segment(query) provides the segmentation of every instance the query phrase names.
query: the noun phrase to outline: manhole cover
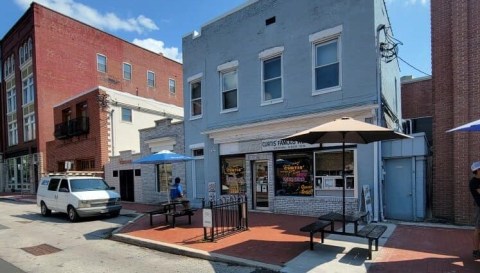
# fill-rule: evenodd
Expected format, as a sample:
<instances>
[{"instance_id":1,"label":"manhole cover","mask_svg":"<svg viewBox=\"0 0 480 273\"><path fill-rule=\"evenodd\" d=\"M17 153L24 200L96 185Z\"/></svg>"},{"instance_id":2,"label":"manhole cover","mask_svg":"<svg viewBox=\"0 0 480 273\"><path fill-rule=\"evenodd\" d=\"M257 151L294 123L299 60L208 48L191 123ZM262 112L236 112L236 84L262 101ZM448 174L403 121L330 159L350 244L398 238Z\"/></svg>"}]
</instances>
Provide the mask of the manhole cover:
<instances>
[{"instance_id":1,"label":"manhole cover","mask_svg":"<svg viewBox=\"0 0 480 273\"><path fill-rule=\"evenodd\" d=\"M46 244L43 244L35 246L22 248L21 249L33 255L38 256L50 254L55 253L61 251L61 249L59 249L50 245Z\"/></svg>"},{"instance_id":2,"label":"manhole cover","mask_svg":"<svg viewBox=\"0 0 480 273\"><path fill-rule=\"evenodd\" d=\"M9 227L5 226L0 224L0 230L5 229L9 229Z\"/></svg>"}]
</instances>

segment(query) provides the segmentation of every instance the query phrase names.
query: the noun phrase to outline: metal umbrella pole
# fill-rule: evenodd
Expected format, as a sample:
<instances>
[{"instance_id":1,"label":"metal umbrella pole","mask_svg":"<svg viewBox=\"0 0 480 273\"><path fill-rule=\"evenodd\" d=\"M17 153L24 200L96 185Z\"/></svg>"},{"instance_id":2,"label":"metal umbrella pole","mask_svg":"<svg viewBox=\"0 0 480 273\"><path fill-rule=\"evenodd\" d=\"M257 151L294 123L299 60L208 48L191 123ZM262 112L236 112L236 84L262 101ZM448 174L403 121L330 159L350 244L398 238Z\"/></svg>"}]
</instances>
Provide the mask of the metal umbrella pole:
<instances>
[{"instance_id":1,"label":"metal umbrella pole","mask_svg":"<svg viewBox=\"0 0 480 273\"><path fill-rule=\"evenodd\" d=\"M343 199L342 197L343 207L343 231L345 234L346 228L346 221L345 223L346 217L345 198L345 186L346 182L345 169L345 137L346 133L344 132L341 134L343 135L342 148L342 182L343 180L342 189L342 193Z\"/></svg>"}]
</instances>

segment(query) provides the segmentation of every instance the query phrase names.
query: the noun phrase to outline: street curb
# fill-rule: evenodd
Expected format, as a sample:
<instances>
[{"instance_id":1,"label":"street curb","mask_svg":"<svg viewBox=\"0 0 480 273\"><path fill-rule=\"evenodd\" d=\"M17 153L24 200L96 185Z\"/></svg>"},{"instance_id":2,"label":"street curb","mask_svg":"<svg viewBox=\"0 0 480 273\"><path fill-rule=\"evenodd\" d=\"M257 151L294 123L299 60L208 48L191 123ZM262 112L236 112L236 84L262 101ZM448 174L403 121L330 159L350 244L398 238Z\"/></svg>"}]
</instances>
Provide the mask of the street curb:
<instances>
[{"instance_id":1,"label":"street curb","mask_svg":"<svg viewBox=\"0 0 480 273\"><path fill-rule=\"evenodd\" d=\"M173 254L180 255L212 261L217 262L221 262L229 264L234 264L242 266L249 266L253 267L266 269L271 270L276 272L280 272L283 267L275 265L249 260L220 254L212 253L205 251L190 248L172 244L145 239L123 234L113 234L111 238L112 240L129 244L156 250Z\"/></svg>"}]
</instances>

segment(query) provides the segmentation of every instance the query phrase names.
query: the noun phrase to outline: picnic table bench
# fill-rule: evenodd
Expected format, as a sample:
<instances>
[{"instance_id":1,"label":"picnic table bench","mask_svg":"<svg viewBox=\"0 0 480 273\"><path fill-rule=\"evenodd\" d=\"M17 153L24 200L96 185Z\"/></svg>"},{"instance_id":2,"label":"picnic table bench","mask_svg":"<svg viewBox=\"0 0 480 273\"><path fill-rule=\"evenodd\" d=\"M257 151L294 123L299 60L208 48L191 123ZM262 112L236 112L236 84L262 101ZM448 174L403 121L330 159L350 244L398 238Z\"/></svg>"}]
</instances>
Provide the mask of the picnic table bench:
<instances>
[{"instance_id":1,"label":"picnic table bench","mask_svg":"<svg viewBox=\"0 0 480 273\"><path fill-rule=\"evenodd\" d=\"M357 213L345 215L335 212L330 212L330 213L320 216L317 221L300 228L300 231L310 233L310 250L313 250L313 235L317 232L321 232L321 242L324 243L324 233L329 233L348 236L355 236L369 239L368 240L368 259L372 260L372 245L375 241L375 251L378 251L378 241L379 239L387 229L388 226L376 224L367 224L358 231L358 222L364 217L368 215L368 213ZM338 231L334 230L334 222L343 222L343 221L354 224L354 232ZM326 228L330 225L330 229Z\"/></svg>"},{"instance_id":2,"label":"picnic table bench","mask_svg":"<svg viewBox=\"0 0 480 273\"><path fill-rule=\"evenodd\" d=\"M327 226L331 226L331 222L327 221L318 220L316 221L301 228L300 227L300 231L305 232L309 232L310 238L310 250L313 250L313 235L318 232L321 232L321 243L324 243L324 235L325 229Z\"/></svg>"},{"instance_id":3,"label":"picnic table bench","mask_svg":"<svg viewBox=\"0 0 480 273\"><path fill-rule=\"evenodd\" d=\"M178 204L179 205L184 205L180 202L175 201L173 202L168 202L159 204L159 208L150 211L144 212L149 215L150 222L150 226L153 226L153 216L156 215L165 215L165 220L167 224L171 222L169 222L169 217L171 217L172 219L171 227L175 227L176 222L175 220L177 217L188 216L189 224L191 224L191 217L197 209L180 209L182 210L177 209Z\"/></svg>"},{"instance_id":4,"label":"picnic table bench","mask_svg":"<svg viewBox=\"0 0 480 273\"><path fill-rule=\"evenodd\" d=\"M387 226L383 225L373 224L368 224L356 233L356 236L360 237L364 237L368 239L368 250L369 252L368 257L371 261L372 257L372 242L375 242L375 251L378 251L378 241L379 239L387 229Z\"/></svg>"}]
</instances>

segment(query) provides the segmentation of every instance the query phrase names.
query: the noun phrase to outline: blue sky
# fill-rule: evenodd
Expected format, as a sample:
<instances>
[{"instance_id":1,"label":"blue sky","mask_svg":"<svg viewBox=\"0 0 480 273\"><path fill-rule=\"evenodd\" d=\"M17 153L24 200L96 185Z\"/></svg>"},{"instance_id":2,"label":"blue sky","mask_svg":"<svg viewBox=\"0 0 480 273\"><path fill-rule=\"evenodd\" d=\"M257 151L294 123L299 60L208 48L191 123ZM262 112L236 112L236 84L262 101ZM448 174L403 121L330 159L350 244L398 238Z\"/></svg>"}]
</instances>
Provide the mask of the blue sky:
<instances>
[{"instance_id":1,"label":"blue sky","mask_svg":"<svg viewBox=\"0 0 480 273\"><path fill-rule=\"evenodd\" d=\"M181 40L184 35L199 29L205 23L246 2L246 0L142 0L138 1L126 0L35 0L41 4L133 43L140 45L156 52L161 52L167 57L181 61ZM431 74L430 33L430 0L385 0L395 37L403 43L399 48L399 56L407 62L427 74ZM3 37L27 9L32 1L28 0L2 0L0 15L0 37ZM426 75L400 61L401 75L412 75L416 77L421 77Z\"/></svg>"}]
</instances>

